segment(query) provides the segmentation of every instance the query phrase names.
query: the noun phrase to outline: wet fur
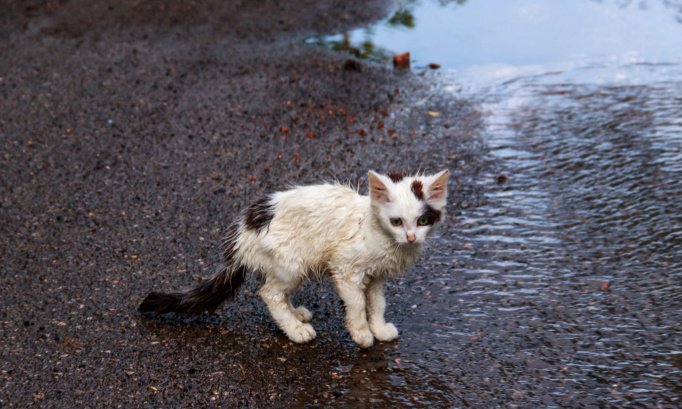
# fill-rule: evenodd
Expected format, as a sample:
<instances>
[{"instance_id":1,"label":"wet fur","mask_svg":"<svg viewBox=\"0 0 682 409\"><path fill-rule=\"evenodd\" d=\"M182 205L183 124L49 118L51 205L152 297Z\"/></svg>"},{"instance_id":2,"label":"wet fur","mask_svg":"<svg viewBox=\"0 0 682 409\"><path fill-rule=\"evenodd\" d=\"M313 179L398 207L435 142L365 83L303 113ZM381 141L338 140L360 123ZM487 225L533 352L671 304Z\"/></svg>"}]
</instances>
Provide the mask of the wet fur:
<instances>
[{"instance_id":1,"label":"wet fur","mask_svg":"<svg viewBox=\"0 0 682 409\"><path fill-rule=\"evenodd\" d=\"M173 313L192 317L205 311L214 312L223 301L232 297L245 280L248 271L259 271L264 279L260 294L276 323L293 342L308 342L317 335L310 323L313 315L304 307L293 307L289 297L302 280L314 275L329 274L346 308L346 325L354 341L362 347L370 347L376 339L386 341L397 338L398 332L394 325L384 321L385 302L383 284L387 278L400 274L415 263L429 235L442 223L446 199L448 171L444 171L432 176L391 173L385 176L369 172L370 195L364 196L346 186L329 184L299 187L260 199L246 209L228 232L223 243L223 259L219 270L213 277L186 291L166 293L153 292L140 304L139 311L157 314ZM393 225L390 219L401 219L401 225Z\"/></svg>"}]
</instances>

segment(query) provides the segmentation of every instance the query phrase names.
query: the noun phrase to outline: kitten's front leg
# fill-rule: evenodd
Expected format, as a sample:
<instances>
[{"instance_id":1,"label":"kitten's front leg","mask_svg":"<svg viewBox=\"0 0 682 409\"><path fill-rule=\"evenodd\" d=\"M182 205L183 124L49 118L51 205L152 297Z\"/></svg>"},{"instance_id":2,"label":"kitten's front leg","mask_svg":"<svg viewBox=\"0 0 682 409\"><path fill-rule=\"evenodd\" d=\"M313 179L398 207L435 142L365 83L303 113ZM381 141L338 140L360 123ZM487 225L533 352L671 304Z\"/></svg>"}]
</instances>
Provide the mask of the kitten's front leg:
<instances>
[{"instance_id":1,"label":"kitten's front leg","mask_svg":"<svg viewBox=\"0 0 682 409\"><path fill-rule=\"evenodd\" d=\"M365 348L372 346L374 338L367 322L365 294L362 282L354 282L350 279L345 277L335 277L335 283L338 294L345 304L346 310L346 325L351 337L360 347Z\"/></svg>"},{"instance_id":2,"label":"kitten's front leg","mask_svg":"<svg viewBox=\"0 0 682 409\"><path fill-rule=\"evenodd\" d=\"M378 340L383 341L390 341L396 339L399 334L394 324L385 322L384 314L386 305L383 286L384 279L375 278L371 280L367 293L367 311L369 327L371 331Z\"/></svg>"}]
</instances>

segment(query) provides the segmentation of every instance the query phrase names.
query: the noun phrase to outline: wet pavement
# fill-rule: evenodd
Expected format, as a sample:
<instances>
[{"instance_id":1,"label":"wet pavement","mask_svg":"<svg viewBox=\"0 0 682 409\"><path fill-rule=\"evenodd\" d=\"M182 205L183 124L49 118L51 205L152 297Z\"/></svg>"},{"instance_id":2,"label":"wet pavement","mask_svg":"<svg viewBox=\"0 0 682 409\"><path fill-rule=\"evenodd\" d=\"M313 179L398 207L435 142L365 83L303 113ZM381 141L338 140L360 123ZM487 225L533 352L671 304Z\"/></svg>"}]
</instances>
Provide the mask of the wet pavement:
<instances>
[{"instance_id":1,"label":"wet pavement","mask_svg":"<svg viewBox=\"0 0 682 409\"><path fill-rule=\"evenodd\" d=\"M302 45L301 39L366 25L390 13L384 3L295 2L284 7L268 2L180 4L150 2L1 4L0 49L0 230L0 405L4 407L517 407L522 408L679 407L682 394L681 276L682 272L681 102L679 78L617 85L578 85L559 75L528 75L490 90L467 93L438 75L415 76L365 62L348 63L350 56ZM257 196L293 184L338 179L365 187L365 171L405 169L434 171L447 167L452 171L448 220L417 266L387 287L388 315L402 333L397 341L359 350L343 328L343 306L327 282L307 283L294 297L313 312L318 338L308 345L294 345L277 329L257 295L258 277L251 277L241 294L213 315L187 320L149 318L136 313L137 304L152 289L183 288L197 283L216 267L221 232L242 207Z\"/></svg>"}]
</instances>

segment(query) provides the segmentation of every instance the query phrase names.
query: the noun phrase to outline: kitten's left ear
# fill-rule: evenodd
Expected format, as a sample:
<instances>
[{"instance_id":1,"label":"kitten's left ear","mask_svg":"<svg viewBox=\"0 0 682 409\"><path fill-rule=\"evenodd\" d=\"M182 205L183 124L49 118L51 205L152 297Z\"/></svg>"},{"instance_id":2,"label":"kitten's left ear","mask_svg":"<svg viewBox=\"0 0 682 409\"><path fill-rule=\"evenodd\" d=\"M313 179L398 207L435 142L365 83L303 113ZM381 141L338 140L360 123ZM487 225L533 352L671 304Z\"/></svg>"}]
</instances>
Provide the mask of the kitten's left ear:
<instances>
[{"instance_id":1,"label":"kitten's left ear","mask_svg":"<svg viewBox=\"0 0 682 409\"><path fill-rule=\"evenodd\" d=\"M449 175L449 170L444 170L428 178L427 193L427 201L434 203L440 207L444 206L447 195L447 183Z\"/></svg>"}]
</instances>

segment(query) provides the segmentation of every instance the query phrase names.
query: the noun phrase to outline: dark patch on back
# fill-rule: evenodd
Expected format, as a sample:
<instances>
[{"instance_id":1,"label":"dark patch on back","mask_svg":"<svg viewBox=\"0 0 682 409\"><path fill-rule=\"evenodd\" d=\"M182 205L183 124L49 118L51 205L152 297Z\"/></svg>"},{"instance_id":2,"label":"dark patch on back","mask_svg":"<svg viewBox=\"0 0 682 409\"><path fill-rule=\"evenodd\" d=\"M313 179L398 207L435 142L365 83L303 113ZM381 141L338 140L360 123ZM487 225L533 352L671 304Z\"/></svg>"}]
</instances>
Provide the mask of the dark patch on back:
<instances>
[{"instance_id":1,"label":"dark patch on back","mask_svg":"<svg viewBox=\"0 0 682 409\"><path fill-rule=\"evenodd\" d=\"M417 199L422 200L424 199L423 186L422 182L418 180L414 180L411 186L411 190Z\"/></svg>"},{"instance_id":2,"label":"dark patch on back","mask_svg":"<svg viewBox=\"0 0 682 409\"><path fill-rule=\"evenodd\" d=\"M245 211L244 218L244 222L247 229L253 230L259 232L268 227L274 215L274 210L270 197L264 197L255 202Z\"/></svg>"},{"instance_id":3,"label":"dark patch on back","mask_svg":"<svg viewBox=\"0 0 682 409\"><path fill-rule=\"evenodd\" d=\"M442 212L433 208L433 207L428 204L425 204L423 208L423 212L421 216L427 218L427 225L432 225L440 221L442 216Z\"/></svg>"},{"instance_id":4,"label":"dark patch on back","mask_svg":"<svg viewBox=\"0 0 682 409\"><path fill-rule=\"evenodd\" d=\"M385 175L390 178L394 183L398 183L408 175L407 172L403 171L404 172L390 172Z\"/></svg>"}]
</instances>

